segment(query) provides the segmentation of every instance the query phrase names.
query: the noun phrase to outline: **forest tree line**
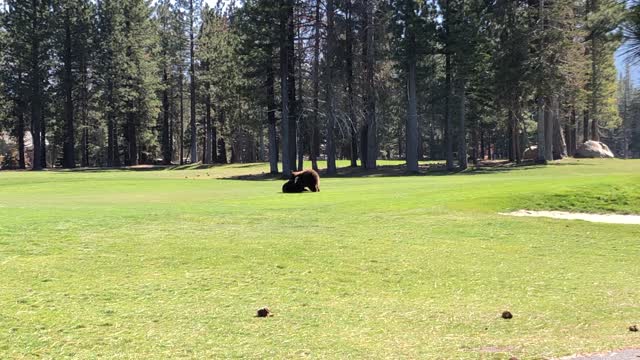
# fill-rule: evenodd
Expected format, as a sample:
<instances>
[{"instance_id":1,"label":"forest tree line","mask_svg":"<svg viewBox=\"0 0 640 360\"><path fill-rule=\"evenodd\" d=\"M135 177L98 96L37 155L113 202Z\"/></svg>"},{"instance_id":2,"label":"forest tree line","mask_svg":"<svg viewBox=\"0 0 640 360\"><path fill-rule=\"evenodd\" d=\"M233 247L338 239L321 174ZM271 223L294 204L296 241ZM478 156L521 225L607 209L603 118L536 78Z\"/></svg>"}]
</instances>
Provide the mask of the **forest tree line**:
<instances>
[{"instance_id":1,"label":"forest tree line","mask_svg":"<svg viewBox=\"0 0 640 360\"><path fill-rule=\"evenodd\" d=\"M306 158L317 170L319 158L327 161L327 173L336 173L336 159L350 159L351 165L374 169L379 158L405 159L408 171L418 171L419 159L445 160L447 169L461 168L482 159L522 160L526 148L538 145L536 160L541 162L573 155L578 145L587 140L604 141L621 157L640 157L640 91L632 82L629 70L619 78L614 63L614 52L621 46L625 32L631 39L630 59L639 58L636 44L640 6L615 0L257 0L207 5L198 0L4 0L0 8L0 133L17 144L4 158L5 167L41 169L48 166L76 167L151 164L217 163L269 161L272 173L301 169Z\"/></svg>"}]
</instances>

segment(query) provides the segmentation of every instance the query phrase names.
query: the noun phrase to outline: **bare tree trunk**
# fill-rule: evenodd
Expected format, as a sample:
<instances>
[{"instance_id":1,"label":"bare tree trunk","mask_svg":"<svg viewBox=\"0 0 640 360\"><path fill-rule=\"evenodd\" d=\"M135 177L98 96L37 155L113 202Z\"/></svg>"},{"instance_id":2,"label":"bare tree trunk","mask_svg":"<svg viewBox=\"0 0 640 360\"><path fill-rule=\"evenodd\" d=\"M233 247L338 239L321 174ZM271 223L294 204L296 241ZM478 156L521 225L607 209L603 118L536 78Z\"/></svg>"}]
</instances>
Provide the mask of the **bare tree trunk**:
<instances>
[{"instance_id":1,"label":"bare tree trunk","mask_svg":"<svg viewBox=\"0 0 640 360\"><path fill-rule=\"evenodd\" d=\"M184 165L184 89L183 85L184 79L182 72L181 71L179 77L180 109L179 108L180 113L180 165Z\"/></svg>"},{"instance_id":2,"label":"bare tree trunk","mask_svg":"<svg viewBox=\"0 0 640 360\"><path fill-rule=\"evenodd\" d=\"M265 161L264 142L264 128L262 124L260 127L258 137L259 135L258 144L259 147L258 152L258 160L259 162L263 162Z\"/></svg>"},{"instance_id":3,"label":"bare tree trunk","mask_svg":"<svg viewBox=\"0 0 640 360\"><path fill-rule=\"evenodd\" d=\"M599 76L597 64L598 55L597 54L598 50L595 34L591 38L591 63L592 67L591 76L591 110L590 108L592 130L591 128L591 140L598 141L600 140L598 125L598 118L599 114L598 107L598 98L600 95ZM591 11L597 11L598 7L597 0L591 0Z\"/></svg>"},{"instance_id":4,"label":"bare tree trunk","mask_svg":"<svg viewBox=\"0 0 640 360\"><path fill-rule=\"evenodd\" d=\"M290 167L291 171L296 169L297 137L297 131L298 111L295 67L296 63L295 42L295 20L294 16L295 0L288 0L287 46L288 58L288 80L289 112L289 157L291 165Z\"/></svg>"},{"instance_id":5,"label":"bare tree trunk","mask_svg":"<svg viewBox=\"0 0 640 360\"><path fill-rule=\"evenodd\" d=\"M553 95L551 99L549 106L546 106L545 111L545 126L544 130L545 154L545 160L553 160L553 131L555 119L554 120L555 114L554 108L555 110L557 100L557 96Z\"/></svg>"},{"instance_id":6,"label":"bare tree trunk","mask_svg":"<svg viewBox=\"0 0 640 360\"><path fill-rule=\"evenodd\" d=\"M195 10L193 4L193 0L189 0L189 8L190 28L189 32L190 42L190 112L190 127L191 141L190 162L194 163L198 162L197 145L197 136L196 113L196 85L195 62L195 56L194 51L195 43L194 38L195 32L194 28L195 16Z\"/></svg>"},{"instance_id":7,"label":"bare tree trunk","mask_svg":"<svg viewBox=\"0 0 640 360\"><path fill-rule=\"evenodd\" d=\"M130 166L138 165L137 134L135 120L135 114L130 111L127 115L127 131L126 135L127 145L127 160L126 164Z\"/></svg>"},{"instance_id":8,"label":"bare tree trunk","mask_svg":"<svg viewBox=\"0 0 640 360\"><path fill-rule=\"evenodd\" d=\"M218 162L222 164L226 164L227 162L227 153L226 144L224 138L221 136L218 140L218 147L217 145L218 154L217 159L218 157ZM218 113L218 120L220 128L220 129L224 129L225 118L225 114L224 110L220 110Z\"/></svg>"},{"instance_id":9,"label":"bare tree trunk","mask_svg":"<svg viewBox=\"0 0 640 360\"><path fill-rule=\"evenodd\" d=\"M31 66L30 70L32 78L31 85L31 127L33 147L33 153L32 170L42 170L42 165L41 159L43 152L43 147L41 143L41 136L42 128L41 124L42 116L40 66L40 39L37 33L31 34ZM39 5L39 0L32 0L32 29L36 29L40 26L37 14L37 9Z\"/></svg>"},{"instance_id":10,"label":"bare tree trunk","mask_svg":"<svg viewBox=\"0 0 640 360\"><path fill-rule=\"evenodd\" d=\"M590 128L589 121L589 110L584 110L583 119L583 139L582 141L583 143L589 140L589 126Z\"/></svg>"},{"instance_id":11,"label":"bare tree trunk","mask_svg":"<svg viewBox=\"0 0 640 360\"><path fill-rule=\"evenodd\" d=\"M18 97L16 105L16 118L17 122L15 132L16 139L18 144L18 165L20 169L26 169L25 146L24 140L25 130L25 121L24 117L25 109L24 96L22 88L22 76L21 71L18 71Z\"/></svg>"},{"instance_id":12,"label":"bare tree trunk","mask_svg":"<svg viewBox=\"0 0 640 360\"><path fill-rule=\"evenodd\" d=\"M408 98L408 116L406 122L406 162L408 171L416 173L419 171L418 162L418 129L417 110L416 87L416 61L415 56L411 55L409 59L407 76ZM414 47L415 39L414 34L408 34L411 47Z\"/></svg>"},{"instance_id":13,"label":"bare tree trunk","mask_svg":"<svg viewBox=\"0 0 640 360\"><path fill-rule=\"evenodd\" d=\"M18 165L20 169L26 169L25 149L24 136L25 131L24 114L21 105L18 105L17 114L16 137L18 144Z\"/></svg>"},{"instance_id":14,"label":"bare tree trunk","mask_svg":"<svg viewBox=\"0 0 640 360\"><path fill-rule=\"evenodd\" d=\"M269 57L268 70L266 83L268 108L267 109L268 126L269 146L269 151L270 173L274 174L278 173L278 149L277 142L276 119L275 113L276 109L274 83L275 85L273 66L271 56L272 51L269 51Z\"/></svg>"},{"instance_id":15,"label":"bare tree trunk","mask_svg":"<svg viewBox=\"0 0 640 360\"><path fill-rule=\"evenodd\" d=\"M163 163L165 165L171 164L172 152L171 154L170 133L169 123L170 117L169 90L168 86L163 89L163 95L162 102L163 112L162 135L162 141ZM163 80L165 87L168 82L168 72L166 67L163 68Z\"/></svg>"},{"instance_id":16,"label":"bare tree trunk","mask_svg":"<svg viewBox=\"0 0 640 360\"><path fill-rule=\"evenodd\" d=\"M304 107L303 80L302 70L303 72L303 64L305 51L302 36L300 32L302 27L298 26L298 49L299 53L297 62L298 76L298 88L297 97L298 99L296 108L299 109L296 122L297 128L297 144L296 148L297 158L297 170L299 171L303 170L304 162L304 142L306 137L307 129L304 113Z\"/></svg>"},{"instance_id":17,"label":"bare tree trunk","mask_svg":"<svg viewBox=\"0 0 640 360\"><path fill-rule=\"evenodd\" d=\"M289 69L288 35L289 13L287 9L288 5L288 0L280 9L280 22L279 26L280 34L280 70L281 92L281 101L282 107L281 112L282 116L281 125L281 140L282 156L283 176L287 177L290 175L293 168L291 161L295 160L290 158L290 141L295 140L290 138L290 124L289 120L290 116L288 83Z\"/></svg>"},{"instance_id":18,"label":"bare tree trunk","mask_svg":"<svg viewBox=\"0 0 640 360\"><path fill-rule=\"evenodd\" d=\"M85 167L89 166L89 122L88 118L89 104L88 93L89 91L87 61L88 56L86 46L83 45L80 51L80 57L79 66L81 87L80 92L81 108L82 138L81 151L82 153L81 166Z\"/></svg>"},{"instance_id":19,"label":"bare tree trunk","mask_svg":"<svg viewBox=\"0 0 640 360\"><path fill-rule=\"evenodd\" d=\"M447 39L447 43L445 46L445 78L446 86L445 109L445 128L444 132L446 153L446 166L447 170L452 171L454 168L453 143L453 123L451 107L451 100L453 97L452 74L451 57L451 48ZM446 1L445 8L445 31L448 39L450 35L449 22L450 6L449 1Z\"/></svg>"},{"instance_id":20,"label":"bare tree trunk","mask_svg":"<svg viewBox=\"0 0 640 360\"><path fill-rule=\"evenodd\" d=\"M514 162L518 162L519 158L517 155L518 153L518 135L517 122L514 115L514 111L509 107L508 113L509 135L510 135L509 140L510 147L509 156L509 161Z\"/></svg>"},{"instance_id":21,"label":"bare tree trunk","mask_svg":"<svg viewBox=\"0 0 640 360\"><path fill-rule=\"evenodd\" d=\"M353 61L354 60L353 49L354 36L353 31L354 26L353 21L353 7L352 0L347 0L346 7L347 26L346 27L346 60L347 82L348 111L350 124L349 124L351 139L350 167L357 167L358 152L357 123L355 112L355 104L353 84L354 84Z\"/></svg>"},{"instance_id":22,"label":"bare tree trunk","mask_svg":"<svg viewBox=\"0 0 640 360\"><path fill-rule=\"evenodd\" d=\"M467 169L468 165L467 147L466 134L466 126L465 122L466 112L466 105L465 107L466 99L466 89L465 84L463 79L460 79L458 87L459 95L458 94L459 102L459 110L458 114L459 118L459 145L458 154L459 168L462 170Z\"/></svg>"},{"instance_id":23,"label":"bare tree trunk","mask_svg":"<svg viewBox=\"0 0 640 360\"><path fill-rule=\"evenodd\" d=\"M554 160L561 159L567 157L567 147L565 137L562 126L560 113L559 102L557 97L555 97L554 102L554 106L553 110L554 114L552 142L553 142L553 156Z\"/></svg>"},{"instance_id":24,"label":"bare tree trunk","mask_svg":"<svg viewBox=\"0 0 640 360\"><path fill-rule=\"evenodd\" d=\"M46 134L47 128L46 126L47 124L43 113L41 116L41 137L40 141L41 151L41 155L40 159L42 168L46 168L47 166L47 155Z\"/></svg>"},{"instance_id":25,"label":"bare tree trunk","mask_svg":"<svg viewBox=\"0 0 640 360\"><path fill-rule=\"evenodd\" d=\"M546 154L545 125L546 121L545 118L547 113L546 108L545 99L540 95L537 100L537 133L538 153L537 162L542 163L546 163L547 159Z\"/></svg>"},{"instance_id":26,"label":"bare tree trunk","mask_svg":"<svg viewBox=\"0 0 640 360\"><path fill-rule=\"evenodd\" d=\"M67 7L64 21L65 41L64 39L63 72L63 81L64 103L63 107L64 119L64 134L63 157L63 168L75 168L75 140L74 123L73 88L72 59L71 29L69 9Z\"/></svg>"},{"instance_id":27,"label":"bare tree trunk","mask_svg":"<svg viewBox=\"0 0 640 360\"><path fill-rule=\"evenodd\" d=\"M376 169L377 165L378 146L377 139L376 109L375 86L374 82L375 70L375 35L374 10L375 4L370 0L365 0L366 24L366 34L367 38L366 45L366 70L365 74L366 90L366 121L367 125L366 144L366 169Z\"/></svg>"},{"instance_id":28,"label":"bare tree trunk","mask_svg":"<svg viewBox=\"0 0 640 360\"><path fill-rule=\"evenodd\" d=\"M336 174L336 153L334 129L335 127L335 102L333 85L334 87L334 59L335 55L334 51L336 39L335 39L334 16L334 0L327 0L327 52L326 57L327 67L326 71L327 75L326 87L327 105L328 124L327 125L327 174L332 175Z\"/></svg>"},{"instance_id":29,"label":"bare tree trunk","mask_svg":"<svg viewBox=\"0 0 640 360\"><path fill-rule=\"evenodd\" d=\"M205 99L205 127L206 131L205 142L205 155L203 159L205 164L212 164L213 160L212 158L213 138L213 127L211 113L211 97L208 92Z\"/></svg>"},{"instance_id":30,"label":"bare tree trunk","mask_svg":"<svg viewBox=\"0 0 640 360\"><path fill-rule=\"evenodd\" d=\"M317 157L317 147L319 150L319 131L318 127L319 121L319 68L320 48L321 14L320 10L321 0L316 0L315 9L314 36L314 54L312 71L313 93L313 122L311 126L310 143L310 159L312 164L312 168L317 171L318 170Z\"/></svg>"},{"instance_id":31,"label":"bare tree trunk","mask_svg":"<svg viewBox=\"0 0 640 360\"><path fill-rule=\"evenodd\" d=\"M568 155L570 156L574 156L577 148L577 116L576 112L575 107L573 107L571 113L570 138L569 144Z\"/></svg>"}]
</instances>

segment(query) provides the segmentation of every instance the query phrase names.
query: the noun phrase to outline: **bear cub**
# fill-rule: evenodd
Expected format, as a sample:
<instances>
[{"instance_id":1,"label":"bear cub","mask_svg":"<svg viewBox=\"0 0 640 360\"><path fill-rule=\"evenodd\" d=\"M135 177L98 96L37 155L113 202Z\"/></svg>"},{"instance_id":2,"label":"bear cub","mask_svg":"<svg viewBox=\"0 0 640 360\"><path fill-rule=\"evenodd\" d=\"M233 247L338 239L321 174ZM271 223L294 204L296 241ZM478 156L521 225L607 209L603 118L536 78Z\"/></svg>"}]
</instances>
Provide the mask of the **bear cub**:
<instances>
[{"instance_id":1,"label":"bear cub","mask_svg":"<svg viewBox=\"0 0 640 360\"><path fill-rule=\"evenodd\" d=\"M290 179L283 185L282 190L283 193L297 193L304 192L306 188L313 192L319 192L319 182L320 178L317 172L311 169L307 169L302 171L296 172L292 172Z\"/></svg>"}]
</instances>

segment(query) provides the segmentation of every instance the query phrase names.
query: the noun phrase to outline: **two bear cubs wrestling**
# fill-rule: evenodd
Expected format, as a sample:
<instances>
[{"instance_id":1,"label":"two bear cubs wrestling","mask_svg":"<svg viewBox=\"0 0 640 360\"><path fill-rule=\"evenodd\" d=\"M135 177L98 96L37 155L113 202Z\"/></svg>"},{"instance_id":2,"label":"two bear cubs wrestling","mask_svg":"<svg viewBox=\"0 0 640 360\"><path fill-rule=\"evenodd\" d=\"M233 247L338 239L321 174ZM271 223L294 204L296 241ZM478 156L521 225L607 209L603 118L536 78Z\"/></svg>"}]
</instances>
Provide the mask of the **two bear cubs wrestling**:
<instances>
[{"instance_id":1,"label":"two bear cubs wrestling","mask_svg":"<svg viewBox=\"0 0 640 360\"><path fill-rule=\"evenodd\" d=\"M317 172L311 169L301 171L297 172L292 172L289 180L283 185L282 190L283 193L299 193L304 192L306 187L313 192L319 192L319 182L320 178Z\"/></svg>"}]
</instances>

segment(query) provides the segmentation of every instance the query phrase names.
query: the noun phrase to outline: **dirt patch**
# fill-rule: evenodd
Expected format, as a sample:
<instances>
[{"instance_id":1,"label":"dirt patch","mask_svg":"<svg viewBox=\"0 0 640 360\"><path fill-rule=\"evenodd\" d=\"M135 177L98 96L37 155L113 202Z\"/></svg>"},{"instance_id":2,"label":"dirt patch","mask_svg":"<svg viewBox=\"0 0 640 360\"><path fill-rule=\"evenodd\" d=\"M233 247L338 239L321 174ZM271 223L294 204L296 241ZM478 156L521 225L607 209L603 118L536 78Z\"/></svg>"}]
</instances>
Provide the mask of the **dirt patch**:
<instances>
[{"instance_id":1,"label":"dirt patch","mask_svg":"<svg viewBox=\"0 0 640 360\"><path fill-rule=\"evenodd\" d=\"M508 346L504 347L494 346L489 346L479 349L480 352L485 353L508 353L513 351L513 348Z\"/></svg>"},{"instance_id":2,"label":"dirt patch","mask_svg":"<svg viewBox=\"0 0 640 360\"><path fill-rule=\"evenodd\" d=\"M580 220L600 223L623 224L627 224L640 225L640 215L600 214L576 213L557 211L540 211L520 210L508 213L499 213L502 215L525 217L544 217L556 219L573 220Z\"/></svg>"}]
</instances>

